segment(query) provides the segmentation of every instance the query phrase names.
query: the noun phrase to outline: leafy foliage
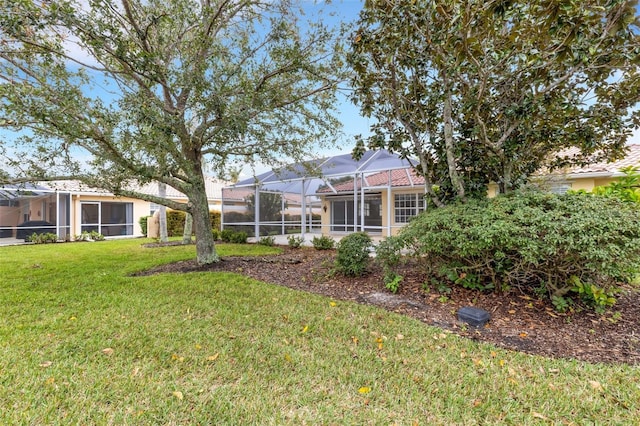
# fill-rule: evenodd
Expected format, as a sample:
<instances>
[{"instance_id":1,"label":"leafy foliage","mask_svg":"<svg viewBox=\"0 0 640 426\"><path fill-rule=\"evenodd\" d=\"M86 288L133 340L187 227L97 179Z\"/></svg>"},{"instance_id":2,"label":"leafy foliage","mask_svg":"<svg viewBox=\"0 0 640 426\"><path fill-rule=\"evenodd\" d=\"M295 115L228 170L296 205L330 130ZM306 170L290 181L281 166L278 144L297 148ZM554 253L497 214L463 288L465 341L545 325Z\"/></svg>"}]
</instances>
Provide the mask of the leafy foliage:
<instances>
[{"instance_id":1,"label":"leafy foliage","mask_svg":"<svg viewBox=\"0 0 640 426\"><path fill-rule=\"evenodd\" d=\"M146 237L148 234L148 219L153 216L143 216L139 218L139 223L141 230L142 234Z\"/></svg>"},{"instance_id":2,"label":"leafy foliage","mask_svg":"<svg viewBox=\"0 0 640 426\"><path fill-rule=\"evenodd\" d=\"M223 242L232 243L243 244L247 242L248 236L246 232L242 231L236 231L229 229L223 229L220 234L220 238Z\"/></svg>"},{"instance_id":3,"label":"leafy foliage","mask_svg":"<svg viewBox=\"0 0 640 426\"><path fill-rule=\"evenodd\" d=\"M370 259L370 249L372 245L371 237L366 232L356 232L348 235L341 239L337 245L335 264L335 269L342 274L349 276L361 276L366 272Z\"/></svg>"},{"instance_id":4,"label":"leafy foliage","mask_svg":"<svg viewBox=\"0 0 640 426\"><path fill-rule=\"evenodd\" d=\"M387 237L378 243L375 249L376 255L375 261L382 266L384 273L384 283L387 288L394 293L398 291L403 278L403 277L397 274L394 270L401 262L404 258L402 255L403 241L398 237Z\"/></svg>"},{"instance_id":5,"label":"leafy foliage","mask_svg":"<svg viewBox=\"0 0 640 426\"><path fill-rule=\"evenodd\" d=\"M329 6L313 6L313 20L301 14L296 1L266 1L123 0L117 3L105 0L85 2L78 0L0 0L0 34L4 45L0 52L0 125L14 138L3 137L0 153L5 153L1 163L25 174L15 179L73 178L117 194L138 198L191 213L197 238L196 253L199 264L218 261L209 221L204 169L222 178L242 167L260 161L274 166L282 164L283 159L298 161L309 155L310 146L328 147L340 126L334 115L336 89L345 72L337 26L318 21ZM154 181L171 186L187 196L188 203L131 190L130 182L144 184Z\"/></svg>"},{"instance_id":6,"label":"leafy foliage","mask_svg":"<svg viewBox=\"0 0 640 426\"><path fill-rule=\"evenodd\" d=\"M640 265L640 218L634 205L613 198L577 193L559 196L554 194L534 192L517 193L488 200L480 200L433 210L417 217L400 232L403 243L418 258L433 277L470 288L504 290L512 286L531 293L541 289L551 298L569 297L574 294L594 306L610 306L614 301L611 296L618 290L620 282L628 282L636 273Z\"/></svg>"},{"instance_id":7,"label":"leafy foliage","mask_svg":"<svg viewBox=\"0 0 640 426\"><path fill-rule=\"evenodd\" d=\"M261 237L258 241L258 244L266 246L270 246L270 247L275 245L275 237L273 236L263 236L265 237Z\"/></svg>"},{"instance_id":8,"label":"leafy foliage","mask_svg":"<svg viewBox=\"0 0 640 426\"><path fill-rule=\"evenodd\" d=\"M281 220L283 207L286 209L288 203L283 203L283 195L278 193L262 192L259 195L259 205L260 221L277 221ZM255 213L255 194L251 194L245 198L247 209L247 216L250 221L254 221Z\"/></svg>"},{"instance_id":9,"label":"leafy foliage","mask_svg":"<svg viewBox=\"0 0 640 426\"><path fill-rule=\"evenodd\" d=\"M312 240L312 244L315 249L320 250L329 250L334 248L335 246L335 242L332 238L328 236L323 235L319 237L314 236Z\"/></svg>"},{"instance_id":10,"label":"leafy foliage","mask_svg":"<svg viewBox=\"0 0 640 426\"><path fill-rule=\"evenodd\" d=\"M623 200L635 203L640 203L640 174L637 167L626 167L621 170L624 175L607 185L603 186L595 187L592 192L595 194L609 196L613 196Z\"/></svg>"},{"instance_id":11,"label":"leafy foliage","mask_svg":"<svg viewBox=\"0 0 640 426\"><path fill-rule=\"evenodd\" d=\"M627 139L640 124L640 80L638 76L638 45L640 38L635 0L612 1L590 0L560 2L537 0L523 2L468 0L426 0L422 1L371 1L365 3L352 38L349 62L353 68L354 99L364 115L376 118L371 137L359 141L354 153L360 155L367 145L376 149L385 148L420 160L416 170L425 177L425 188L434 205L485 196L487 183L494 181L503 193L519 188L533 172L544 166L557 167L623 157ZM552 163L548 160L563 149L577 147L575 156L562 155Z\"/></svg>"},{"instance_id":12,"label":"leafy foliage","mask_svg":"<svg viewBox=\"0 0 640 426\"><path fill-rule=\"evenodd\" d=\"M287 239L289 247L294 248L300 248L304 242L304 238L302 236L290 235Z\"/></svg>"},{"instance_id":13,"label":"leafy foliage","mask_svg":"<svg viewBox=\"0 0 640 426\"><path fill-rule=\"evenodd\" d=\"M54 233L34 233L26 238L26 241L36 244L41 244L54 243L58 242L58 236Z\"/></svg>"}]
</instances>

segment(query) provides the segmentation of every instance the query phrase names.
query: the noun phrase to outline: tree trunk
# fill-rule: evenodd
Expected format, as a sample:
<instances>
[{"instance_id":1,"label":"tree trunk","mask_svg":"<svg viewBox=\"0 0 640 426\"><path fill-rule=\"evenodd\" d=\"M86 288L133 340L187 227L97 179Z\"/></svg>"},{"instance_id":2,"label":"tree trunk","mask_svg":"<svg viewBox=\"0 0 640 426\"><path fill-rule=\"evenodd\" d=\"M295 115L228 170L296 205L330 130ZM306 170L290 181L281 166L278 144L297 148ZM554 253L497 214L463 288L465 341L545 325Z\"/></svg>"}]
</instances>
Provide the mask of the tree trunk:
<instances>
[{"instance_id":1,"label":"tree trunk","mask_svg":"<svg viewBox=\"0 0 640 426\"><path fill-rule=\"evenodd\" d=\"M188 212L186 212L184 230L183 235L182 244L187 245L188 245L192 243L193 224L193 216Z\"/></svg>"},{"instance_id":2,"label":"tree trunk","mask_svg":"<svg viewBox=\"0 0 640 426\"><path fill-rule=\"evenodd\" d=\"M506 194L512 192L513 185L512 182L512 165L509 161L503 168L503 176L502 180L499 185L499 193Z\"/></svg>"},{"instance_id":3,"label":"tree trunk","mask_svg":"<svg viewBox=\"0 0 640 426\"><path fill-rule=\"evenodd\" d=\"M219 261L219 257L216 251L209 214L208 200L205 189L204 177L193 183L189 195L189 213L192 214L196 240L196 249L197 263L200 265L215 263Z\"/></svg>"},{"instance_id":4,"label":"tree trunk","mask_svg":"<svg viewBox=\"0 0 640 426\"><path fill-rule=\"evenodd\" d=\"M159 234L160 242L168 242L167 221L166 210L166 206L161 205L159 211ZM158 195L162 198L166 198L166 184L159 181L158 186Z\"/></svg>"},{"instance_id":5,"label":"tree trunk","mask_svg":"<svg viewBox=\"0 0 640 426\"><path fill-rule=\"evenodd\" d=\"M466 198L464 184L457 171L457 163L455 157L453 135L451 91L447 83L446 76L445 81L446 90L443 109L444 129L445 146L449 177L453 187L456 192L458 197L461 201L465 202Z\"/></svg>"}]
</instances>

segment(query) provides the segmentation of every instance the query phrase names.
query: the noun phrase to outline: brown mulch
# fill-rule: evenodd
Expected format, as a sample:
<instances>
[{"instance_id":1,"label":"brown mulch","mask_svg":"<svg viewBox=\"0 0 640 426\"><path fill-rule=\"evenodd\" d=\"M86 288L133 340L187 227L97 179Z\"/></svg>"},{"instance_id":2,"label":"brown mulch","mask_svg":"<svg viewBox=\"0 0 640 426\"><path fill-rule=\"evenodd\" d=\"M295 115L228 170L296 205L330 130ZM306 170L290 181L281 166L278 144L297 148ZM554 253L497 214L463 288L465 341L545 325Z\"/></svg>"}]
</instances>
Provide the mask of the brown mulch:
<instances>
[{"instance_id":1,"label":"brown mulch","mask_svg":"<svg viewBox=\"0 0 640 426\"><path fill-rule=\"evenodd\" d=\"M578 309L566 314L557 313L549 302L514 291L503 294L478 292L455 287L450 294L441 294L433 289L423 289L425 278L416 265L409 261L399 272L404 277L398 294L392 294L383 286L381 269L373 263L368 274L357 278L346 278L338 274L331 274L335 252L316 250L312 248L294 249L282 247L283 253L279 255L256 257L227 257L212 265L198 266L194 260L178 262L161 266L137 275L147 275L166 272L220 271L238 272L259 280L296 289L324 295L337 300L346 300L379 306L388 310L416 318L430 325L436 326L475 340L489 342L506 349L559 358L572 358L592 362L640 364L640 308L638 292L627 289L621 294L612 310L603 315L584 309ZM491 313L491 321L484 328L469 327L458 321L456 312L463 306L475 306Z\"/></svg>"}]
</instances>

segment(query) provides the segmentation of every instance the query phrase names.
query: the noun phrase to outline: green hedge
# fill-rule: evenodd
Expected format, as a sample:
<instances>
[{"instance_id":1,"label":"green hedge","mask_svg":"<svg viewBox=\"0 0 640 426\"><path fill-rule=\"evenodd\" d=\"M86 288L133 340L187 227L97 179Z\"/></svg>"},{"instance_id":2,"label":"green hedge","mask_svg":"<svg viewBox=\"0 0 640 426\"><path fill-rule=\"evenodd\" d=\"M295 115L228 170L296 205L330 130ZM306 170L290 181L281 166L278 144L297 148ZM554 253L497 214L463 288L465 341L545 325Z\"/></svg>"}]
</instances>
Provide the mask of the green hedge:
<instances>
[{"instance_id":1,"label":"green hedge","mask_svg":"<svg viewBox=\"0 0 640 426\"><path fill-rule=\"evenodd\" d=\"M184 232L184 228L186 213L181 211L173 210L167 210L167 232L169 237L174 236L182 236ZM210 211L209 213L211 225L214 230L220 230L220 212L214 211Z\"/></svg>"},{"instance_id":2,"label":"green hedge","mask_svg":"<svg viewBox=\"0 0 640 426\"><path fill-rule=\"evenodd\" d=\"M599 307L611 305L615 301L611 296L618 291L620 282L628 282L637 274L640 261L640 216L634 205L613 198L586 194L568 194L560 196L548 193L526 192L432 210L415 218L399 233L403 247L410 249L434 279L461 285L469 288L502 290L513 287L529 292L548 295L559 306L571 299L581 299Z\"/></svg>"}]
</instances>

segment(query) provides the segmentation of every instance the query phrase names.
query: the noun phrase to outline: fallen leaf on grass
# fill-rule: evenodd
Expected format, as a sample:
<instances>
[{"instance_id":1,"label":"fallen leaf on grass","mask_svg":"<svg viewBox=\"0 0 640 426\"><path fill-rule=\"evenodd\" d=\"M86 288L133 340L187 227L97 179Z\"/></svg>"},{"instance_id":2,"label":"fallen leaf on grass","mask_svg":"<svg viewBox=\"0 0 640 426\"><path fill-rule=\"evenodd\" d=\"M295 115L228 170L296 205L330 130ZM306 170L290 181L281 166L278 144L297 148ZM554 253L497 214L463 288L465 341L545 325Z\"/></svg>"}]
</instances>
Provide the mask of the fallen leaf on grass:
<instances>
[{"instance_id":1,"label":"fallen leaf on grass","mask_svg":"<svg viewBox=\"0 0 640 426\"><path fill-rule=\"evenodd\" d=\"M337 304L336 302L332 301L329 303L331 307L335 307Z\"/></svg>"},{"instance_id":2,"label":"fallen leaf on grass","mask_svg":"<svg viewBox=\"0 0 640 426\"><path fill-rule=\"evenodd\" d=\"M358 392L361 394L367 394L371 392L371 388L366 386L365 386L358 388Z\"/></svg>"},{"instance_id":3,"label":"fallen leaf on grass","mask_svg":"<svg viewBox=\"0 0 640 426\"><path fill-rule=\"evenodd\" d=\"M304 333L306 333L308 330L308 325L305 325L301 332Z\"/></svg>"},{"instance_id":4,"label":"fallen leaf on grass","mask_svg":"<svg viewBox=\"0 0 640 426\"><path fill-rule=\"evenodd\" d=\"M183 393L179 391L176 391L172 392L172 395L179 400L183 400L184 398Z\"/></svg>"},{"instance_id":5,"label":"fallen leaf on grass","mask_svg":"<svg viewBox=\"0 0 640 426\"><path fill-rule=\"evenodd\" d=\"M548 418L542 414L541 413L533 412L532 413L532 417L544 420L548 420Z\"/></svg>"},{"instance_id":6,"label":"fallen leaf on grass","mask_svg":"<svg viewBox=\"0 0 640 426\"><path fill-rule=\"evenodd\" d=\"M114 349L109 347L101 350L102 353L108 356L112 355L114 353Z\"/></svg>"},{"instance_id":7,"label":"fallen leaf on grass","mask_svg":"<svg viewBox=\"0 0 640 426\"><path fill-rule=\"evenodd\" d=\"M207 361L212 361L210 362L216 361L219 356L219 353L214 353L216 354L207 357Z\"/></svg>"},{"instance_id":8,"label":"fallen leaf on grass","mask_svg":"<svg viewBox=\"0 0 640 426\"><path fill-rule=\"evenodd\" d=\"M43 368L47 368L51 366L54 363L51 361L45 361L38 365Z\"/></svg>"},{"instance_id":9,"label":"fallen leaf on grass","mask_svg":"<svg viewBox=\"0 0 640 426\"><path fill-rule=\"evenodd\" d=\"M594 380L590 380L589 383L593 389L598 391L602 391L604 390L602 384L599 382Z\"/></svg>"}]
</instances>

